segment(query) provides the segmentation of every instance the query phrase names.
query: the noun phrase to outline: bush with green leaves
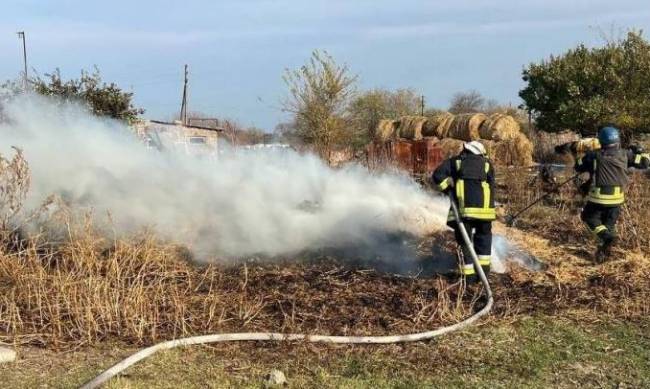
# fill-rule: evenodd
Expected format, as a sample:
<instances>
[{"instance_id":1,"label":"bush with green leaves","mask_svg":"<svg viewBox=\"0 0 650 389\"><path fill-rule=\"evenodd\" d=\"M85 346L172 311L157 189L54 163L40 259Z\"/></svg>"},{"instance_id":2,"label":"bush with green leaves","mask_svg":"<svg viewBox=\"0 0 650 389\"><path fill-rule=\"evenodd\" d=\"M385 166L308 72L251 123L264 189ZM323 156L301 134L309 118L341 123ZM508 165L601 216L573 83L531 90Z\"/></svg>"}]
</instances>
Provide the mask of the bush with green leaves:
<instances>
[{"instance_id":1,"label":"bush with green leaves","mask_svg":"<svg viewBox=\"0 0 650 389\"><path fill-rule=\"evenodd\" d=\"M630 31L624 38L607 41L603 47L590 48L582 44L559 56L552 56L547 60L529 65L523 72L523 79L527 85L518 93L525 103L524 107L535 115L537 129L552 132L568 129L579 131L584 135L594 135L600 126L611 124L622 128L627 136L637 133L650 131L650 44L643 36L641 31Z\"/></svg>"},{"instance_id":2,"label":"bush with green leaves","mask_svg":"<svg viewBox=\"0 0 650 389\"><path fill-rule=\"evenodd\" d=\"M58 97L60 102L74 101L86 106L95 115L108 117L129 122L136 120L139 115L143 114L144 110L133 105L133 93L124 91L114 83L107 83L102 80L99 70L95 68L94 72L81 71L81 78L75 79L63 80L59 68L43 77L37 76L29 80L30 87L34 92L46 96ZM0 102L9 99L23 91L22 83L15 81L7 81L0 88Z\"/></svg>"}]
</instances>

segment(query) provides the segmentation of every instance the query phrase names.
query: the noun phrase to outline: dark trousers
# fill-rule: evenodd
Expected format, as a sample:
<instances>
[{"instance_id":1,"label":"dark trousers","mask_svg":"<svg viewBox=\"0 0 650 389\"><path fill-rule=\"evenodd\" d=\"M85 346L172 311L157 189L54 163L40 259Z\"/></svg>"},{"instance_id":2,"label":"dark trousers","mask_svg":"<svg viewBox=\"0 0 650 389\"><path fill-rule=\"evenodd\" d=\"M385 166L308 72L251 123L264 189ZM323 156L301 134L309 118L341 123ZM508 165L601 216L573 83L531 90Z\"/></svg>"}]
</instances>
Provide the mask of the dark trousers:
<instances>
[{"instance_id":1,"label":"dark trousers","mask_svg":"<svg viewBox=\"0 0 650 389\"><path fill-rule=\"evenodd\" d=\"M492 222L472 219L464 219L463 222L474 248L484 272L489 272L491 262L492 240ZM476 274L473 270L473 260L467 248L457 223L452 220L448 225L454 229L456 241L463 250L464 263L463 274L468 275Z\"/></svg>"},{"instance_id":2,"label":"dark trousers","mask_svg":"<svg viewBox=\"0 0 650 389\"><path fill-rule=\"evenodd\" d=\"M587 203L582 212L581 217L582 221L587 225L591 232L595 234L602 242L609 242L616 237L616 224L620 214L620 206L607 206L590 202Z\"/></svg>"}]
</instances>

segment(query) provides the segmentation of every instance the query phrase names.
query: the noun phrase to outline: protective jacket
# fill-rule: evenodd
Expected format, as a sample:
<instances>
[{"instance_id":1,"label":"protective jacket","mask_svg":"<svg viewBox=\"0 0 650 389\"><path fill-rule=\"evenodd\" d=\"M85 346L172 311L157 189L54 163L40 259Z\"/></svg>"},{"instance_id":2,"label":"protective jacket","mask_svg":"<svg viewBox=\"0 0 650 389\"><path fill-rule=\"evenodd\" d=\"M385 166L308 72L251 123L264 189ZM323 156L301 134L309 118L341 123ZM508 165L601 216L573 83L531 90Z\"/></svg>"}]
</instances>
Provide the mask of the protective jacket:
<instances>
[{"instance_id":1,"label":"protective jacket","mask_svg":"<svg viewBox=\"0 0 650 389\"><path fill-rule=\"evenodd\" d=\"M495 173L492 163L484 156L463 152L459 156L446 160L434 171L432 179L439 190L445 192L453 189L453 195L458 205L461 217L471 219L489 221L496 220L494 195L495 189ZM454 220L453 212L450 212L448 221Z\"/></svg>"},{"instance_id":2,"label":"protective jacket","mask_svg":"<svg viewBox=\"0 0 650 389\"><path fill-rule=\"evenodd\" d=\"M619 206L625 202L625 198L624 191L629 182L627 170L630 166L641 169L647 169L650 164L650 156L646 153L636 153L632 150L622 149L617 147L590 152L577 159L575 167L577 172L586 172L590 174L590 185L587 197L587 201L593 203L608 206Z\"/></svg>"}]
</instances>

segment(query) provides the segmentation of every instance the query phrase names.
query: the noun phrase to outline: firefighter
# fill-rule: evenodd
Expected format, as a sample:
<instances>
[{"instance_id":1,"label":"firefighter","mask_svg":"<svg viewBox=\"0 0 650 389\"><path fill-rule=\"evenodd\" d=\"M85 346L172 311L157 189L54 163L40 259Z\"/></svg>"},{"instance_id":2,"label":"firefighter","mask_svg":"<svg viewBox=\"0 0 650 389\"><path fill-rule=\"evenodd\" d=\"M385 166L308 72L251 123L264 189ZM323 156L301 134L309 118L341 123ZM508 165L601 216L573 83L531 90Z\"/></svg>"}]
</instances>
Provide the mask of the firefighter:
<instances>
[{"instance_id":1,"label":"firefighter","mask_svg":"<svg viewBox=\"0 0 650 389\"><path fill-rule=\"evenodd\" d=\"M619 216L621 207L625 200L624 191L629 181L628 168L648 169L650 162L650 156L640 146L634 146L629 149L622 149L620 145L620 131L613 127L604 127L599 131L598 138L601 146L600 150L587 152L584 156L576 158L575 170L580 173L589 173L589 179L586 186L586 198L587 202L581 214L581 219L599 240L599 244L595 254L595 260L600 263L608 259L611 254L611 250L617 239L615 227Z\"/></svg>"},{"instance_id":2,"label":"firefighter","mask_svg":"<svg viewBox=\"0 0 650 389\"><path fill-rule=\"evenodd\" d=\"M473 245L481 266L486 275L490 272L492 239L492 223L496 218L494 194L495 190L495 171L493 165L487 157L485 147L479 142L474 141L463 144L463 151L459 155L446 160L433 172L432 181L440 191L445 192L451 191L453 199L457 203L459 212ZM478 276L471 257L464 241L452 210L450 210L448 221L449 226L454 229L456 241L461 248L461 274L466 277L467 283L474 283L478 281Z\"/></svg>"}]
</instances>

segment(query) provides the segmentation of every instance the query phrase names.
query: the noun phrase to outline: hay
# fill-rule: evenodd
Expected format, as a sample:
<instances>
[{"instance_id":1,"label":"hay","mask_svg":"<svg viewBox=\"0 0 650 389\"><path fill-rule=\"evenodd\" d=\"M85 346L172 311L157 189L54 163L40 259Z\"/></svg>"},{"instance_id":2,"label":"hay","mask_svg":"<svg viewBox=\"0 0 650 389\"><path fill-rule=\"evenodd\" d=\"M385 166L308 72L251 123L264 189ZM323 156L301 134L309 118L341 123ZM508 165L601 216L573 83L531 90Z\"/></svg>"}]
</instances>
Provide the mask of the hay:
<instances>
[{"instance_id":1,"label":"hay","mask_svg":"<svg viewBox=\"0 0 650 389\"><path fill-rule=\"evenodd\" d=\"M421 140L423 137L422 130L423 126L427 120L427 117L417 116L407 116L400 119L399 133L399 137L410 140Z\"/></svg>"},{"instance_id":2,"label":"hay","mask_svg":"<svg viewBox=\"0 0 650 389\"><path fill-rule=\"evenodd\" d=\"M396 121L388 119L384 119L379 122L375 131L375 140L382 143L386 142L391 139L395 137L396 133Z\"/></svg>"},{"instance_id":3,"label":"hay","mask_svg":"<svg viewBox=\"0 0 650 389\"><path fill-rule=\"evenodd\" d=\"M509 166L531 166L533 163L533 144L522 132L514 138L499 142L494 142L494 150L493 152L495 164Z\"/></svg>"},{"instance_id":4,"label":"hay","mask_svg":"<svg viewBox=\"0 0 650 389\"><path fill-rule=\"evenodd\" d=\"M425 137L431 137L446 138L449 130L450 125L453 120L454 116L453 114L446 112L442 113L428 117L422 129L422 135Z\"/></svg>"},{"instance_id":5,"label":"hay","mask_svg":"<svg viewBox=\"0 0 650 389\"><path fill-rule=\"evenodd\" d=\"M562 145L571 142L577 141L581 138L576 132L568 131L564 131L555 133L551 133L542 131L538 131L535 136L534 141L534 159L541 163L566 163L566 156L555 154L555 146Z\"/></svg>"},{"instance_id":6,"label":"hay","mask_svg":"<svg viewBox=\"0 0 650 389\"><path fill-rule=\"evenodd\" d=\"M455 117L451 123L447 136L457 139L467 141L471 141L480 139L480 133L479 131L480 127L487 118L486 114L478 113L473 114L464 114L455 116Z\"/></svg>"},{"instance_id":7,"label":"hay","mask_svg":"<svg viewBox=\"0 0 650 389\"><path fill-rule=\"evenodd\" d=\"M435 145L443 151L444 158L449 158L458 155L462 151L464 142L463 141L451 138L445 138Z\"/></svg>"},{"instance_id":8,"label":"hay","mask_svg":"<svg viewBox=\"0 0 650 389\"><path fill-rule=\"evenodd\" d=\"M451 114L450 114L444 118L441 122L437 129L437 136L440 138L444 138L449 137L449 132L455 116Z\"/></svg>"},{"instance_id":9,"label":"hay","mask_svg":"<svg viewBox=\"0 0 650 389\"><path fill-rule=\"evenodd\" d=\"M478 142L479 142L485 147L487 155L487 157L491 159L492 161L495 157L495 152L496 142L488 140L483 139L479 139Z\"/></svg>"},{"instance_id":10,"label":"hay","mask_svg":"<svg viewBox=\"0 0 650 389\"><path fill-rule=\"evenodd\" d=\"M498 141L506 140L515 138L521 131L519 124L512 116L499 113L496 113L491 115L484 121L480 127L479 132L482 139Z\"/></svg>"}]
</instances>

